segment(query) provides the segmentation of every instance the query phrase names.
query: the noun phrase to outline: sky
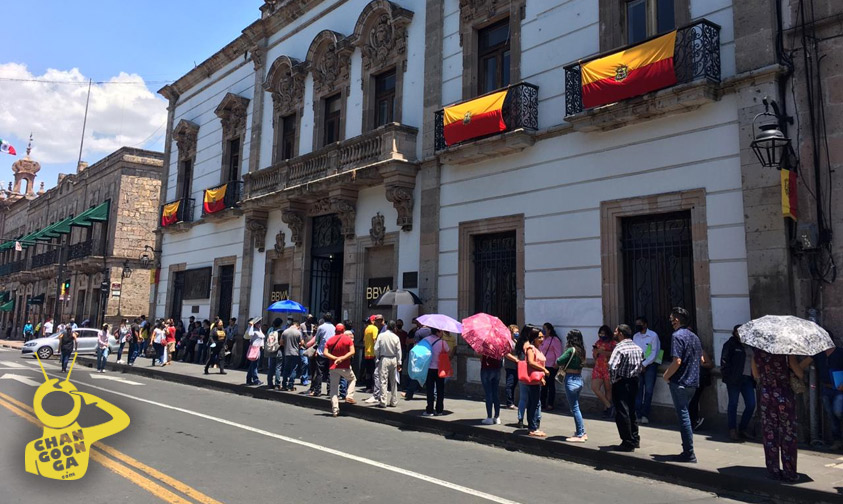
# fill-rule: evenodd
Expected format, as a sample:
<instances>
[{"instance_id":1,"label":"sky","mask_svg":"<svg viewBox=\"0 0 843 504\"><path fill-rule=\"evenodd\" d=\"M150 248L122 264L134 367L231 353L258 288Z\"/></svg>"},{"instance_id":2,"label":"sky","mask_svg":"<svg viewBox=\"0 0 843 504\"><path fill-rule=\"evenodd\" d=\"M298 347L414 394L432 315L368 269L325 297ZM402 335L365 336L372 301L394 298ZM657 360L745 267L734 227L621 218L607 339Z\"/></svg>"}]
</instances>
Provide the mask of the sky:
<instances>
[{"instance_id":1,"label":"sky","mask_svg":"<svg viewBox=\"0 0 843 504\"><path fill-rule=\"evenodd\" d=\"M244 28L259 18L262 0L3 0L3 27L0 31L0 138L12 144L18 156L0 153L0 181L3 188L13 179L11 164L24 157L30 133L33 137L31 158L42 164L36 183L44 182L46 190L56 185L58 173L74 173L76 169L89 79L93 79L82 160L92 164L123 146L163 151L167 115L166 102L156 91L182 76L238 36Z\"/></svg>"}]
</instances>

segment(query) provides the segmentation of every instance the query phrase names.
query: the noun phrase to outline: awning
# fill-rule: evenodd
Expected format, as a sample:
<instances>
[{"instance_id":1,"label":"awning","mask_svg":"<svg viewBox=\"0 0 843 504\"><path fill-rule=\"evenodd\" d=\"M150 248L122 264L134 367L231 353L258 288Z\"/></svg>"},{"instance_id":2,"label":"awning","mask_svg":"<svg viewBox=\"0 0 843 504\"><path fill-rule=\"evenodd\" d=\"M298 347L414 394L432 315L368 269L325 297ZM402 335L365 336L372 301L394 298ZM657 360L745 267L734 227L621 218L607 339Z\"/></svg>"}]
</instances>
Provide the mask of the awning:
<instances>
[{"instance_id":1,"label":"awning","mask_svg":"<svg viewBox=\"0 0 843 504\"><path fill-rule=\"evenodd\" d=\"M10 312L14 310L14 300L11 300L1 305L0 306L0 311L5 312Z\"/></svg>"},{"instance_id":2,"label":"awning","mask_svg":"<svg viewBox=\"0 0 843 504\"><path fill-rule=\"evenodd\" d=\"M45 228L39 232L35 239L43 241L49 241L54 238L58 238L63 234L70 234L71 231L70 224L74 217L68 217Z\"/></svg>"},{"instance_id":3,"label":"awning","mask_svg":"<svg viewBox=\"0 0 843 504\"><path fill-rule=\"evenodd\" d=\"M83 227L91 227L93 222L106 222L108 219L110 204L108 200L106 202L86 210L76 217L70 222L70 226Z\"/></svg>"}]
</instances>

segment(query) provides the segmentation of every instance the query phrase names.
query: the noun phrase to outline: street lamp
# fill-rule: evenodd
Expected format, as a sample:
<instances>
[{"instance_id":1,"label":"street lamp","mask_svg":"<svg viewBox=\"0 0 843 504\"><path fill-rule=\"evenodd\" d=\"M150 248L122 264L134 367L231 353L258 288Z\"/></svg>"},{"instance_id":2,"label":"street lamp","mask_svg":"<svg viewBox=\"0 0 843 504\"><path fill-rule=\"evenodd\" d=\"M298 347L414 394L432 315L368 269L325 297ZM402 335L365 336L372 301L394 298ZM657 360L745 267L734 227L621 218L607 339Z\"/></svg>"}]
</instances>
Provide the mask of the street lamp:
<instances>
[{"instance_id":1,"label":"street lamp","mask_svg":"<svg viewBox=\"0 0 843 504\"><path fill-rule=\"evenodd\" d=\"M152 247L148 245L144 245L144 250L141 255L139 261L140 259L141 264L144 269L148 269L149 266L153 259L155 259L157 251Z\"/></svg>"},{"instance_id":2,"label":"street lamp","mask_svg":"<svg viewBox=\"0 0 843 504\"><path fill-rule=\"evenodd\" d=\"M118 309L117 313L118 317L122 319L122 292L123 282L126 278L130 278L133 272L133 271L129 264L128 260L125 260L122 267L121 278L120 291L120 295L118 298Z\"/></svg>"},{"instance_id":3,"label":"street lamp","mask_svg":"<svg viewBox=\"0 0 843 504\"><path fill-rule=\"evenodd\" d=\"M781 169L783 164L787 165L794 154L790 139L785 136L779 125L782 119L776 101L769 101L766 97L762 100L766 111L755 116L753 123L754 138L750 146L763 167ZM768 117L775 120L756 126L758 120L763 117ZM773 113L768 110L773 107Z\"/></svg>"}]
</instances>

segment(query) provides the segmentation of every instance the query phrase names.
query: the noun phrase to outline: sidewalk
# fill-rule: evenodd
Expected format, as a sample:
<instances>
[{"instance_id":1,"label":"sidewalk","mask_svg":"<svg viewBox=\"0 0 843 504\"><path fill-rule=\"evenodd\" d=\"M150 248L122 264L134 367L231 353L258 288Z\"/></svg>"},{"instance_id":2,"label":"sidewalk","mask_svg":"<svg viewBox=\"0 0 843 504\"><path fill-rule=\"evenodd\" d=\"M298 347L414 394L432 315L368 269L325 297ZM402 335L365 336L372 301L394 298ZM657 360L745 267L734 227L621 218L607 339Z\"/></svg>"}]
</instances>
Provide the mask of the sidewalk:
<instances>
[{"instance_id":1,"label":"sidewalk","mask_svg":"<svg viewBox=\"0 0 843 504\"><path fill-rule=\"evenodd\" d=\"M585 420L589 441L583 445L563 442L565 437L574 434L573 417L559 412L567 409L563 400L556 412L543 414L541 428L550 436L545 440L526 437L526 429L515 429L516 411L503 409L501 413L502 426L483 426L480 422L486 415L482 400L445 397L446 416L438 417L420 417L425 407L424 394L411 401L400 399L397 408L382 409L361 402L370 396L356 392L357 405L341 404L341 414L381 423L439 434L449 437L577 462L599 468L640 475L682 485L721 493L748 494L795 502L840 502L843 497L843 456L800 450L798 464L803 480L794 486L767 480L762 448L759 443L732 443L719 433L703 432L695 434L695 449L699 463L690 465L662 461L663 457L681 452L679 432L673 425L641 426L641 449L631 454L606 451L608 447L619 442L614 422L587 416ZM296 392L284 392L245 386L245 370L228 370L228 375L203 375L203 366L178 362L166 367L150 367L150 359L139 358L134 367L109 363L108 370L128 373L214 389L328 411L330 407L327 397L313 398L305 394L306 387L298 386ZM76 364L92 366L96 361L89 357L80 357ZM20 348L21 342L0 340L0 345Z\"/></svg>"}]
</instances>

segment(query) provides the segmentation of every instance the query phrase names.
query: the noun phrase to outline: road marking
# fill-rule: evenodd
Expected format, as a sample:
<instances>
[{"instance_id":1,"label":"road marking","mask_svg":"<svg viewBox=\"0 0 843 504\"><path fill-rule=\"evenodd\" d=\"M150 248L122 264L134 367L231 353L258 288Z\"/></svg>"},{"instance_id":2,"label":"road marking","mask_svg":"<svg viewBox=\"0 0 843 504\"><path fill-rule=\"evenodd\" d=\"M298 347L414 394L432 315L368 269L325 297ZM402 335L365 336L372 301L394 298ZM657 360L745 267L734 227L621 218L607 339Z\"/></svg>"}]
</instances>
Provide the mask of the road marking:
<instances>
[{"instance_id":1,"label":"road marking","mask_svg":"<svg viewBox=\"0 0 843 504\"><path fill-rule=\"evenodd\" d=\"M23 369L15 367L2 367L2 361L0 361L0 370L4 370L23 371L30 371L35 369L29 368L23 368Z\"/></svg>"},{"instance_id":2,"label":"road marking","mask_svg":"<svg viewBox=\"0 0 843 504\"><path fill-rule=\"evenodd\" d=\"M158 402L137 397L83 382L74 382L78 385L82 385L137 401L168 409L241 429L311 449L375 467L404 476L413 478L469 495L500 504L521 504L516 501L493 495L437 478L395 466L347 453L320 445L285 436L202 413ZM53 375L60 378L60 375ZM4 396L0 392L0 397Z\"/></svg>"},{"instance_id":3,"label":"road marking","mask_svg":"<svg viewBox=\"0 0 843 504\"><path fill-rule=\"evenodd\" d=\"M92 449L90 452L92 459L114 472L166 502L173 504L192 504L191 502L177 495L140 474ZM97 443L91 447L100 450L141 470L204 504L223 504L187 485L156 470L101 442ZM0 393L0 405L39 427L42 427L41 421L26 412L35 413L31 407L5 394Z\"/></svg>"},{"instance_id":4,"label":"road marking","mask_svg":"<svg viewBox=\"0 0 843 504\"><path fill-rule=\"evenodd\" d=\"M57 361L41 360L42 364L47 364L58 367L60 363ZM34 360L27 360L23 361L24 363L36 366L40 366L37 360L33 359Z\"/></svg>"},{"instance_id":5,"label":"road marking","mask_svg":"<svg viewBox=\"0 0 843 504\"><path fill-rule=\"evenodd\" d=\"M90 378L92 379L107 380L114 381L130 385L137 385L135 386L143 385L142 383L129 380L120 377L112 376L106 376L101 374L95 373L90 373Z\"/></svg>"},{"instance_id":6,"label":"road marking","mask_svg":"<svg viewBox=\"0 0 843 504\"><path fill-rule=\"evenodd\" d=\"M14 380L26 385L38 387L41 383L24 376L8 373L7 373L2 376L0 376L0 380L9 379Z\"/></svg>"},{"instance_id":7,"label":"road marking","mask_svg":"<svg viewBox=\"0 0 843 504\"><path fill-rule=\"evenodd\" d=\"M28 367L24 365L17 362L9 361L2 361L2 365L22 369L26 368Z\"/></svg>"}]
</instances>

